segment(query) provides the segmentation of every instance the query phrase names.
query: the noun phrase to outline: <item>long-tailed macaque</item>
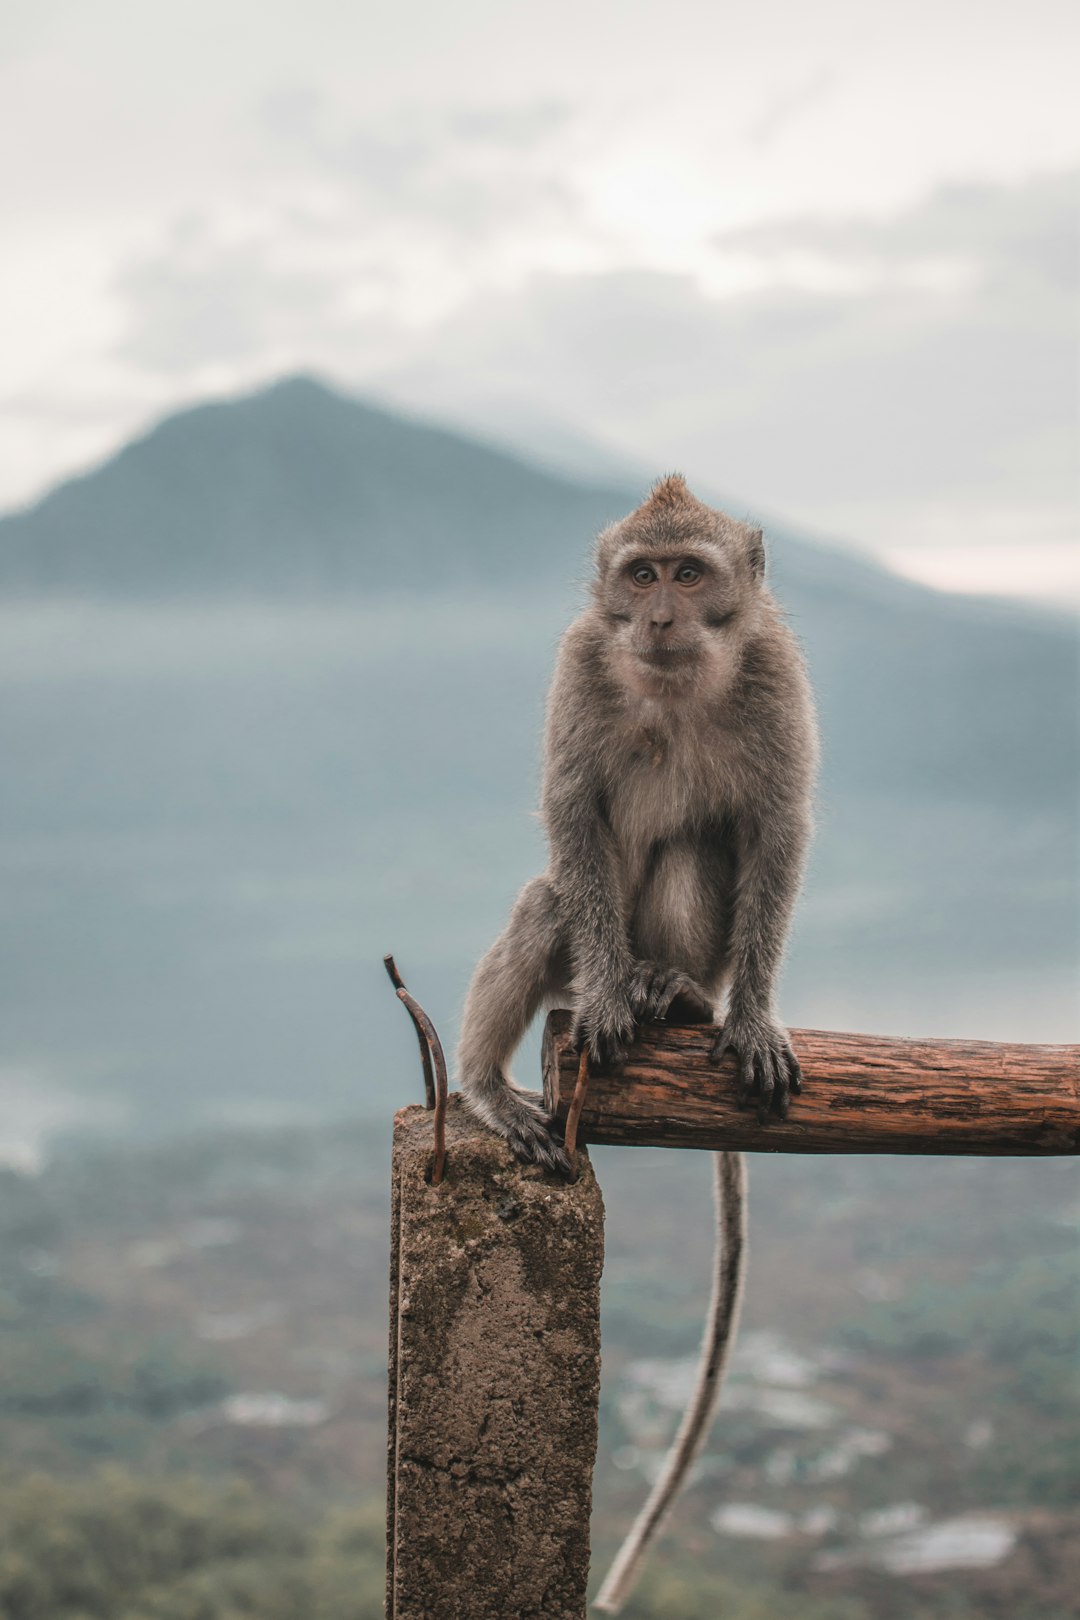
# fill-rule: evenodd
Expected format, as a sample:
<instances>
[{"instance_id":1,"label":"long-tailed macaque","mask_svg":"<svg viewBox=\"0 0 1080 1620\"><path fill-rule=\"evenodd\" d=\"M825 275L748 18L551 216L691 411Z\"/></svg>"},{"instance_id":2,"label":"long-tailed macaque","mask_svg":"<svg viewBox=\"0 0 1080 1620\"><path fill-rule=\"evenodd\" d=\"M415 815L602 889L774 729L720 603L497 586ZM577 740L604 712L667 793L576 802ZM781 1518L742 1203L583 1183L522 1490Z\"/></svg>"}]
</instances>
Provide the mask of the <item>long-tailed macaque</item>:
<instances>
[{"instance_id":1,"label":"long-tailed macaque","mask_svg":"<svg viewBox=\"0 0 1080 1620\"><path fill-rule=\"evenodd\" d=\"M504 932L478 964L468 992L459 1051L460 1085L474 1114L505 1137L519 1158L567 1172L570 1163L539 1097L518 1088L507 1075L508 1062L540 1006L569 1002L574 1011L574 1045L588 1044L591 1066L616 1068L624 1062L638 1022L663 1020L676 1000L712 1018L727 995L710 1057L736 1054L740 1103L753 1097L761 1118L787 1112L790 1096L801 1089L800 1067L774 1008L775 982L809 841L817 744L812 697L798 645L764 584L763 534L698 501L678 475L659 481L644 504L597 537L591 602L563 636L547 711L542 812L550 849L549 868L523 888ZM704 1436L717 1394L741 1294L744 1167L738 1155L718 1155L718 1213L730 1247L718 1273L698 1390L664 1475L601 1595L602 1606L617 1607Z\"/></svg>"}]
</instances>

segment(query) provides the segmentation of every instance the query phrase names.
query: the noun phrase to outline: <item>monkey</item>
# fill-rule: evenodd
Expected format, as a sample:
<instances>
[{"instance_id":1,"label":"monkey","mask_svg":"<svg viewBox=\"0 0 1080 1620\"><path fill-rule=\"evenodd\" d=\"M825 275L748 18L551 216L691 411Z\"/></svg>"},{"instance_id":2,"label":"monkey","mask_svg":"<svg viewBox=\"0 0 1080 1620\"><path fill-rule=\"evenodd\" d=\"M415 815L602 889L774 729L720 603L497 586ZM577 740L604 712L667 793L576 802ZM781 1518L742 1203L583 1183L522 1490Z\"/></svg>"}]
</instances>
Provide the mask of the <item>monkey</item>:
<instances>
[{"instance_id":1,"label":"monkey","mask_svg":"<svg viewBox=\"0 0 1080 1620\"><path fill-rule=\"evenodd\" d=\"M598 536L591 603L563 635L548 703L541 810L551 852L548 870L521 890L506 929L478 965L467 993L459 1049L460 1085L474 1114L506 1138L520 1158L566 1172L570 1166L538 1098L513 1086L505 1067L541 1005L572 997L575 1051L587 1040L593 1068L623 1065L638 1021L664 1019L677 996L713 1017L718 995L727 987L728 1009L709 1056L718 1064L729 1048L738 1056L740 1101L756 1094L760 1113L784 1113L801 1084L800 1068L773 1007L775 980L808 846L817 745L813 705L801 654L764 582L763 534L697 501L679 475L657 482L645 504Z\"/></svg>"},{"instance_id":2,"label":"monkey","mask_svg":"<svg viewBox=\"0 0 1080 1620\"><path fill-rule=\"evenodd\" d=\"M505 929L475 968L465 1001L458 1055L459 1083L472 1114L504 1137L518 1158L569 1175L569 1158L540 1096L518 1088L508 1075L509 1060L541 1006L571 1003L571 1045L595 1070L621 1071L639 1025L681 1013L719 1024L709 1054L713 1064L735 1054L738 1104L783 1117L803 1084L800 1067L774 1006L776 978L808 851L818 748L815 712L802 654L766 584L763 532L705 504L676 473L659 480L639 507L596 537L590 601L562 636L547 705L541 807L549 853L548 869L522 888ZM719 1248L698 1385L667 1466L600 1596L602 1606L617 1610L707 1431L738 1315L745 1243L745 1165L741 1154L718 1154L715 1162Z\"/></svg>"}]
</instances>

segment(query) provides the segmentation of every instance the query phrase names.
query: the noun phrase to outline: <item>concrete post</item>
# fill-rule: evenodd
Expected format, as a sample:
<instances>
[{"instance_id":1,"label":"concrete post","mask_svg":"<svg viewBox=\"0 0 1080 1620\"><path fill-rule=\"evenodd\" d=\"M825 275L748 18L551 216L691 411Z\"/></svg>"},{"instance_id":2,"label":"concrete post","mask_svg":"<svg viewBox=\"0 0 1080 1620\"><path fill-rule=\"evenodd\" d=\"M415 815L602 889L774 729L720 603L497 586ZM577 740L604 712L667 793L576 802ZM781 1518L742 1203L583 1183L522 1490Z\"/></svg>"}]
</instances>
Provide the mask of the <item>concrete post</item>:
<instances>
[{"instance_id":1,"label":"concrete post","mask_svg":"<svg viewBox=\"0 0 1080 1620\"><path fill-rule=\"evenodd\" d=\"M585 1614L592 1474L596 1453L599 1386L599 1286L603 1254L603 1206L586 1153L579 1153L580 1179L574 1184L515 1162L505 1144L474 1122L454 1096L447 1117L447 1169L441 1186L429 1185L433 1114L418 1106L395 1116L390 1306L387 1615L392 1620L582 1620Z\"/></svg>"}]
</instances>

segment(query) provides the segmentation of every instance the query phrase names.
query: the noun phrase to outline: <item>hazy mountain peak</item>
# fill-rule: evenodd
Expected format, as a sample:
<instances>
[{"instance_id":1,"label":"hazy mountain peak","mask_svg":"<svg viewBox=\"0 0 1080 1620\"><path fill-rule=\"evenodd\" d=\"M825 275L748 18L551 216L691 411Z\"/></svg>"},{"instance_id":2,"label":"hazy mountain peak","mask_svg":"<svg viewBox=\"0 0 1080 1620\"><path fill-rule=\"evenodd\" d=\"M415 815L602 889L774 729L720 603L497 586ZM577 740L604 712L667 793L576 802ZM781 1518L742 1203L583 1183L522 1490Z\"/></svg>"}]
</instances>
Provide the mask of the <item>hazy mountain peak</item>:
<instances>
[{"instance_id":1,"label":"hazy mountain peak","mask_svg":"<svg viewBox=\"0 0 1080 1620\"><path fill-rule=\"evenodd\" d=\"M240 398L198 404L169 416L95 470L61 486L25 512L0 520L0 580L11 589L42 593L167 597L175 595L372 592L559 576L579 567L594 530L634 502L632 498L570 484L500 450L344 395L315 377L301 373Z\"/></svg>"}]
</instances>

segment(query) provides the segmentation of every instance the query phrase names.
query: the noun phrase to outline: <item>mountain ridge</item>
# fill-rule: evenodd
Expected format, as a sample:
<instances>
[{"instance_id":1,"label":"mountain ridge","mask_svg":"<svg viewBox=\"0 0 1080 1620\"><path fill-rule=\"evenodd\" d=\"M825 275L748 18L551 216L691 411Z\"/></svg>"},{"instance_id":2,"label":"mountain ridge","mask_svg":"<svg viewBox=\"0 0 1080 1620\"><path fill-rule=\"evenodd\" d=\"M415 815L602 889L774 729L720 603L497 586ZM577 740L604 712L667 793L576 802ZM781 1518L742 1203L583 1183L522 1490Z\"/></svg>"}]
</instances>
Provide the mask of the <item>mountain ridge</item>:
<instances>
[{"instance_id":1,"label":"mountain ridge","mask_svg":"<svg viewBox=\"0 0 1080 1620\"><path fill-rule=\"evenodd\" d=\"M271 596L298 590L316 597L343 589L378 589L388 575L367 572L387 555L406 559L428 589L481 579L510 563L516 578L544 577L558 572L577 543L583 517L595 528L626 510L619 492L587 489L456 432L355 400L302 375L234 399L205 402L171 414L95 468L65 481L28 508L0 519L0 585L31 594L67 592L138 597L227 593ZM448 528L469 533L469 547L452 551L446 542Z\"/></svg>"},{"instance_id":2,"label":"mountain ridge","mask_svg":"<svg viewBox=\"0 0 1080 1620\"><path fill-rule=\"evenodd\" d=\"M413 571L405 589L424 591L582 577L592 535L641 500L648 485L597 481L555 468L518 446L345 393L317 376L299 372L238 396L198 402L167 414L95 466L63 480L28 506L0 516L0 586L13 595L69 594L126 598L305 595L315 599L344 590L369 595L400 588L392 569L396 553ZM977 615L1065 628L1074 616L1032 603L935 591L823 537L797 534L786 523L766 522L771 567L781 593L789 580L963 615L974 602ZM741 515L743 504L705 490L705 498Z\"/></svg>"}]
</instances>

